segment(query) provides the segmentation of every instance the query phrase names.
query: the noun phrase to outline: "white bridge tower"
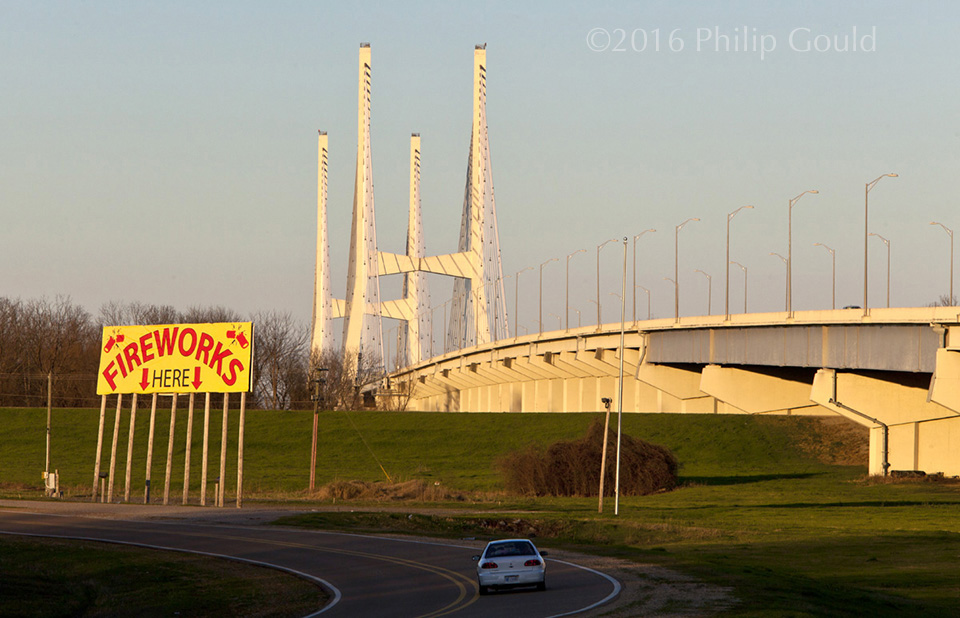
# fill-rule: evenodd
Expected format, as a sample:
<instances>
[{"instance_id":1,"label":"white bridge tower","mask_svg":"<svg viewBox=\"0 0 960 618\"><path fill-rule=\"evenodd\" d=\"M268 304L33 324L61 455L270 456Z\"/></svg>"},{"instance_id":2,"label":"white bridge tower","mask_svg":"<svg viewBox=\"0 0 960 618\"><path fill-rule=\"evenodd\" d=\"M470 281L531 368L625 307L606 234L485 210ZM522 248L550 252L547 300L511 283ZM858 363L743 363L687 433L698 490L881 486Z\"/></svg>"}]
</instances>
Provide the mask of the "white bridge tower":
<instances>
[{"instance_id":1,"label":"white bridge tower","mask_svg":"<svg viewBox=\"0 0 960 618\"><path fill-rule=\"evenodd\" d=\"M458 253L426 256L420 210L420 135L411 135L409 212L406 254L396 254L377 250L370 133L371 95L371 52L369 44L363 44L359 56L358 121L357 161L346 299L333 299L330 292L329 255L326 217L327 197L327 135L321 131L318 160L318 232L311 348L316 352L333 352L332 320L343 317L343 353L347 359L370 354L384 367L382 318L391 318L403 322L402 359L408 366L420 362L429 346L432 329L430 305L425 273L456 277L445 341L452 349L480 345L509 335L508 331L485 107L486 46L476 46L474 57L473 118ZM400 299L381 301L379 281L380 276L404 274L403 294Z\"/></svg>"}]
</instances>

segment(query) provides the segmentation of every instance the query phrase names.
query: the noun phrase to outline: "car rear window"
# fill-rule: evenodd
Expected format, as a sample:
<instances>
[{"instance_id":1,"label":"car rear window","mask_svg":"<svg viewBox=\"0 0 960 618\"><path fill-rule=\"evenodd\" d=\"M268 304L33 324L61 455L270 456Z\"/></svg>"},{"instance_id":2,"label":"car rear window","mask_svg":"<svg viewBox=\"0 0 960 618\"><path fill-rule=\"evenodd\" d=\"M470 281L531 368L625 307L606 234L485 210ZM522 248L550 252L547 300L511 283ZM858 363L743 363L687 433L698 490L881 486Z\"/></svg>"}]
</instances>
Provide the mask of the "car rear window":
<instances>
[{"instance_id":1,"label":"car rear window","mask_svg":"<svg viewBox=\"0 0 960 618\"><path fill-rule=\"evenodd\" d=\"M500 557L530 555L535 555L535 550L532 544L526 541L516 541L512 542L508 542L492 544L487 548L485 555L487 558Z\"/></svg>"}]
</instances>

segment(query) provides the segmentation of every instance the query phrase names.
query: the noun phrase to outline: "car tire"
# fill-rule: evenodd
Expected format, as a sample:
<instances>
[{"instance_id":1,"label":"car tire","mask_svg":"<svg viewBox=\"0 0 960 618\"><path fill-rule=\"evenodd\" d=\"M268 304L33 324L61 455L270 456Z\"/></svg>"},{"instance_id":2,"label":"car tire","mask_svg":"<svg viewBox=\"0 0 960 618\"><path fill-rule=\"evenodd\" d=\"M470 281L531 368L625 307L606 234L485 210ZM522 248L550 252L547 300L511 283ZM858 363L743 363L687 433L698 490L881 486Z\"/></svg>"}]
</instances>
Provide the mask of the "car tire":
<instances>
[{"instance_id":1,"label":"car tire","mask_svg":"<svg viewBox=\"0 0 960 618\"><path fill-rule=\"evenodd\" d=\"M488 586L480 585L478 587L478 591L479 595L483 596L488 594L489 592Z\"/></svg>"},{"instance_id":2,"label":"car tire","mask_svg":"<svg viewBox=\"0 0 960 618\"><path fill-rule=\"evenodd\" d=\"M540 582L539 582L535 588L539 591L545 591L546 589L546 584L545 580Z\"/></svg>"}]
</instances>

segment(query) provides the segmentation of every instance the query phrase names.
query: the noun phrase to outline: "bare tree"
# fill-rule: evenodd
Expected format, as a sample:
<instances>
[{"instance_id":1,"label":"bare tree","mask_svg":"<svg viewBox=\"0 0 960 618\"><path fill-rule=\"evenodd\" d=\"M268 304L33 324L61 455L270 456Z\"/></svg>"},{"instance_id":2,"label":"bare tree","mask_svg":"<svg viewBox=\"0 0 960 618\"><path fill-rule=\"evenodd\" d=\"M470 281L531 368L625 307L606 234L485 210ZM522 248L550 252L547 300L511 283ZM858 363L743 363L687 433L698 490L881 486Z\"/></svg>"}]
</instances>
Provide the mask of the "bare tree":
<instances>
[{"instance_id":1,"label":"bare tree","mask_svg":"<svg viewBox=\"0 0 960 618\"><path fill-rule=\"evenodd\" d=\"M928 306L937 307L951 307L958 305L956 294L951 299L949 294L943 294L938 297L939 298Z\"/></svg>"},{"instance_id":2,"label":"bare tree","mask_svg":"<svg viewBox=\"0 0 960 618\"><path fill-rule=\"evenodd\" d=\"M309 330L305 325L295 320L289 312L284 313L270 311L253 314L255 343L253 366L254 393L257 402L264 407L272 409L288 409L297 390L304 391L306 386L307 364L307 345Z\"/></svg>"},{"instance_id":3,"label":"bare tree","mask_svg":"<svg viewBox=\"0 0 960 618\"><path fill-rule=\"evenodd\" d=\"M383 370L374 354L357 356L335 352L320 353L316 351L311 356L311 366L316 374L312 378L317 378L316 370L320 367L324 370L318 374L322 380L320 392L322 406L330 409L347 410L356 410L366 407L364 393L369 393L372 387L376 385L382 380Z\"/></svg>"}]
</instances>

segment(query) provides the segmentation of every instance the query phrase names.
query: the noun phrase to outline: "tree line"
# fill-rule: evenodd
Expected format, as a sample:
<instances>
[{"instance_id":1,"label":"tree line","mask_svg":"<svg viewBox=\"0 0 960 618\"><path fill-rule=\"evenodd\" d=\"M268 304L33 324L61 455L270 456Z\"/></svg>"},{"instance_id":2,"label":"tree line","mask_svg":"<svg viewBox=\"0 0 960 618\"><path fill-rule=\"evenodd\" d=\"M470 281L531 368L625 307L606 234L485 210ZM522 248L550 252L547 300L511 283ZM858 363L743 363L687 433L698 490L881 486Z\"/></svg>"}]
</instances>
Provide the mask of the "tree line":
<instances>
[{"instance_id":1,"label":"tree line","mask_svg":"<svg viewBox=\"0 0 960 618\"><path fill-rule=\"evenodd\" d=\"M96 317L65 296L25 300L0 297L0 407L41 407L47 404L49 382L52 405L56 407L95 407L99 405L96 386L103 326L253 321L254 325L255 351L252 365L253 389L247 400L248 407L271 409L303 409L313 407L316 375L330 375L324 382L321 400L330 408L347 405L359 398L359 389L343 388L342 361L335 356L310 358L308 326L294 319L290 313L271 311L257 312L245 319L237 312L224 307L192 307L182 312L171 306L139 303L110 302L103 305ZM326 362L326 372L313 372L310 368Z\"/></svg>"}]
</instances>

